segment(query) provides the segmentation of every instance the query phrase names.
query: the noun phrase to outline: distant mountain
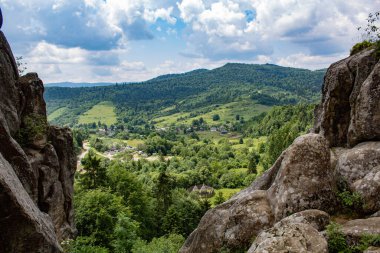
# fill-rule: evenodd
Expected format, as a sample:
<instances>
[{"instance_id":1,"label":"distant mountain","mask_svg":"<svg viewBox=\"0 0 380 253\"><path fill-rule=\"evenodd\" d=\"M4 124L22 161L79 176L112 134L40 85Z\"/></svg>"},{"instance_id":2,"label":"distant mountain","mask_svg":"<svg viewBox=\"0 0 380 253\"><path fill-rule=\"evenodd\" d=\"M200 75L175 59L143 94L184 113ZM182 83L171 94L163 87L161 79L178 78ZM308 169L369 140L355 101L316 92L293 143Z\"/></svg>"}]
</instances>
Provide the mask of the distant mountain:
<instances>
[{"instance_id":1,"label":"distant mountain","mask_svg":"<svg viewBox=\"0 0 380 253\"><path fill-rule=\"evenodd\" d=\"M106 86L115 85L115 83L109 83L105 82L93 83L81 82L83 83L67 82L59 82L57 83L48 83L43 85L46 87L65 87L70 88L87 87L91 87Z\"/></svg>"},{"instance_id":2,"label":"distant mountain","mask_svg":"<svg viewBox=\"0 0 380 253\"><path fill-rule=\"evenodd\" d=\"M250 99L258 104L268 106L290 104L301 102L311 103L318 100L325 71L321 70L315 71L286 67L270 64L259 65L253 64L229 63L221 67L212 70L200 69L180 74L172 74L160 76L144 82L97 87L68 88L64 87L47 87L45 93L49 114L60 108L65 107L64 113L55 119L54 123L61 124L74 124L79 116L94 105L103 101L109 101L114 104L118 117L125 120L138 119L142 124L158 116L163 116L181 112L207 111L211 105L220 105L244 99Z\"/></svg>"}]
</instances>

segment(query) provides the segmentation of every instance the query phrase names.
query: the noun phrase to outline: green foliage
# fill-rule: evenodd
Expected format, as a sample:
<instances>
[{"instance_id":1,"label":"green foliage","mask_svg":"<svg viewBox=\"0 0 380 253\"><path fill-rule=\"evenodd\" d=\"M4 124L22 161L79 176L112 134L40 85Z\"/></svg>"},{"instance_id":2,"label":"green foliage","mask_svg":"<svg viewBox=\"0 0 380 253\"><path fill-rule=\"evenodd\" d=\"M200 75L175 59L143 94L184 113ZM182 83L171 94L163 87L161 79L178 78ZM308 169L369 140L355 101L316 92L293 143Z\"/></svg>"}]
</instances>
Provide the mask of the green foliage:
<instances>
[{"instance_id":1,"label":"green foliage","mask_svg":"<svg viewBox=\"0 0 380 253\"><path fill-rule=\"evenodd\" d=\"M224 197L222 192L218 192L214 200L214 204L215 206L221 204L226 201Z\"/></svg>"},{"instance_id":2,"label":"green foliage","mask_svg":"<svg viewBox=\"0 0 380 253\"><path fill-rule=\"evenodd\" d=\"M112 248L112 243L120 237L118 233L114 234L114 230L119 231L126 225L131 225L125 228L129 233L133 234L132 230L137 227L137 222L127 222L125 217L129 217L130 213L128 209L124 204L122 197L117 196L106 190L95 189L95 190L82 191L75 195L74 202L76 213L76 222L79 236L86 236L90 238L93 245L99 246L107 248Z\"/></svg>"},{"instance_id":3,"label":"green foliage","mask_svg":"<svg viewBox=\"0 0 380 253\"><path fill-rule=\"evenodd\" d=\"M155 204L153 200L149 191L144 186L137 178L134 174L124 168L121 164L116 163L109 166L107 173L108 185L113 192L118 195L123 197L124 203L128 206L131 213L131 217L140 223L140 234L142 237L148 239L156 235L154 231L156 226L155 221L155 216L154 212Z\"/></svg>"},{"instance_id":4,"label":"green foliage","mask_svg":"<svg viewBox=\"0 0 380 253\"><path fill-rule=\"evenodd\" d=\"M215 114L212 116L212 120L215 121L221 120L220 119L220 118L219 114Z\"/></svg>"},{"instance_id":5,"label":"green foliage","mask_svg":"<svg viewBox=\"0 0 380 253\"><path fill-rule=\"evenodd\" d=\"M73 138L75 150L78 155L81 151L83 146L84 139L85 140L89 138L89 133L87 129L74 129L72 130L73 136Z\"/></svg>"},{"instance_id":6,"label":"green foliage","mask_svg":"<svg viewBox=\"0 0 380 253\"><path fill-rule=\"evenodd\" d=\"M144 146L142 148L146 153L150 154L150 155L155 153L163 155L166 155L171 152L170 151L173 145L171 142L166 139L159 136L153 136L155 137L148 138L145 142Z\"/></svg>"},{"instance_id":7,"label":"green foliage","mask_svg":"<svg viewBox=\"0 0 380 253\"><path fill-rule=\"evenodd\" d=\"M367 48L369 48L375 45L373 44L375 43L370 42L366 40L362 41L364 42L360 42L354 45L350 51L350 55L353 55Z\"/></svg>"},{"instance_id":8,"label":"green foliage","mask_svg":"<svg viewBox=\"0 0 380 253\"><path fill-rule=\"evenodd\" d=\"M351 54L349 55L352 55L366 48L373 47L375 48L375 53L377 58L380 58L380 12L378 11L376 12L368 14L367 23L365 27L358 27L359 32L360 31L364 31L362 35L365 41L355 44L351 50Z\"/></svg>"},{"instance_id":9,"label":"green foliage","mask_svg":"<svg viewBox=\"0 0 380 253\"><path fill-rule=\"evenodd\" d=\"M330 223L327 227L326 231L328 239L328 248L330 253L350 253L351 251L347 243L344 235L341 231L341 227L339 224L335 223Z\"/></svg>"},{"instance_id":10,"label":"green foliage","mask_svg":"<svg viewBox=\"0 0 380 253\"><path fill-rule=\"evenodd\" d=\"M134 244L139 238L137 232L139 228L139 224L138 223L127 216L123 214L119 214L118 221L116 224L114 231L114 237L115 239L111 243L115 253L126 253L130 252Z\"/></svg>"},{"instance_id":11,"label":"green foliage","mask_svg":"<svg viewBox=\"0 0 380 253\"><path fill-rule=\"evenodd\" d=\"M24 117L19 131L16 136L17 141L19 142L21 146L27 146L31 144L36 140L38 140L42 138L47 135L48 125L47 121L45 116L35 113L30 114Z\"/></svg>"},{"instance_id":12,"label":"green foliage","mask_svg":"<svg viewBox=\"0 0 380 253\"><path fill-rule=\"evenodd\" d=\"M259 162L260 158L260 156L254 152L253 152L249 155L248 166L248 172L252 174L256 174L257 172L257 166Z\"/></svg>"},{"instance_id":13,"label":"green foliage","mask_svg":"<svg viewBox=\"0 0 380 253\"><path fill-rule=\"evenodd\" d=\"M99 246L95 246L94 244L94 240L92 238L84 236L79 236L74 240L72 240L64 241L61 245L65 253L109 253L109 251L107 248Z\"/></svg>"},{"instance_id":14,"label":"green foliage","mask_svg":"<svg viewBox=\"0 0 380 253\"><path fill-rule=\"evenodd\" d=\"M102 124L107 124L105 125L110 126L113 124L117 123L116 115L115 112L115 108L111 102L100 102L84 113L79 117L78 122L80 124L86 124L94 122L99 122Z\"/></svg>"},{"instance_id":15,"label":"green foliage","mask_svg":"<svg viewBox=\"0 0 380 253\"><path fill-rule=\"evenodd\" d=\"M178 75L163 76L141 83L103 87L81 88L66 88L52 87L46 88L45 97L48 104L49 114L62 107L68 108L58 117L54 119L52 123L75 125L78 121L79 116L101 102L106 101L112 102L116 108L116 114L120 122L134 128L144 125L154 117L170 115L180 112L190 112L202 108L208 108L212 105L225 104L239 100L242 96L246 96L255 92L275 98L280 104L291 103L302 101L306 102L315 101L318 97L323 78L324 72L301 69L288 68L272 65L228 64L220 68L212 70L195 71Z\"/></svg>"},{"instance_id":16,"label":"green foliage","mask_svg":"<svg viewBox=\"0 0 380 253\"><path fill-rule=\"evenodd\" d=\"M178 234L185 236L189 235L196 227L204 214L204 208L202 208L201 203L196 195L192 195L188 194L185 190L176 190L172 192L172 203L168 209L163 219L163 228L165 232L169 234L173 233Z\"/></svg>"},{"instance_id":17,"label":"green foliage","mask_svg":"<svg viewBox=\"0 0 380 253\"><path fill-rule=\"evenodd\" d=\"M95 153L91 150L90 150L86 156L81 162L83 167L83 173L80 173L79 176L80 185L85 189L94 189L105 185L107 180L106 175L106 169L101 163L101 159L97 157Z\"/></svg>"},{"instance_id":18,"label":"green foliage","mask_svg":"<svg viewBox=\"0 0 380 253\"><path fill-rule=\"evenodd\" d=\"M380 247L380 234L363 234L358 245L351 246L352 252L356 253L357 252L362 252L369 248L370 246L379 247Z\"/></svg>"},{"instance_id":19,"label":"green foliage","mask_svg":"<svg viewBox=\"0 0 380 253\"><path fill-rule=\"evenodd\" d=\"M298 104L298 105L275 107L269 112L266 115L253 119L245 124L245 131L247 135L260 136L268 136L267 144L266 147L261 146L260 149L261 152L265 151L260 161L264 169L268 169L276 160L283 151L293 142L295 138L306 132L311 128L313 121L313 115L314 105Z\"/></svg>"},{"instance_id":20,"label":"green foliage","mask_svg":"<svg viewBox=\"0 0 380 253\"><path fill-rule=\"evenodd\" d=\"M149 243L140 240L133 246L132 253L177 253L181 247L185 240L183 236L175 234L170 234L170 235L157 238L154 239Z\"/></svg>"},{"instance_id":21,"label":"green foliage","mask_svg":"<svg viewBox=\"0 0 380 253\"><path fill-rule=\"evenodd\" d=\"M273 97L273 95L262 94L261 92L253 92L251 95L251 99L255 100L256 101L260 104L270 106L280 105L293 104L297 103L297 99L293 97L281 97L277 98Z\"/></svg>"},{"instance_id":22,"label":"green foliage","mask_svg":"<svg viewBox=\"0 0 380 253\"><path fill-rule=\"evenodd\" d=\"M167 212L172 202L171 190L173 186L174 182L174 181L173 177L169 174L167 170L167 166L163 165L160 167L160 171L156 182L155 189L155 194L157 201L157 206L159 214L158 215L162 218Z\"/></svg>"},{"instance_id":23,"label":"green foliage","mask_svg":"<svg viewBox=\"0 0 380 253\"><path fill-rule=\"evenodd\" d=\"M77 174L78 179L77 183L76 206L79 211L79 221L77 225L81 236L89 239L80 247L101 247L113 252L143 252L138 250L149 252L151 245L168 239L163 235L178 234L186 238L197 225L203 215L210 207L210 203L217 205L224 202L243 187L249 185L263 169L263 160L268 159L268 151L277 152L283 148L311 124L308 118L313 106L296 105L277 107L267 114L261 117L241 123L242 117L232 123L244 125L240 133L234 132L223 135L217 132L193 130L186 127L179 130L175 127L155 130L150 125L144 126L144 134L127 132L129 140L126 141L92 135L90 144L99 151L108 150L112 146L131 144L147 154L156 154L143 160L144 154L136 154L136 150L126 150L119 153L117 159L109 161L92 152L83 160L84 170ZM203 184L214 187L217 194L209 199L187 191L193 186ZM113 210L100 210L106 206L119 206L111 203L105 203L104 194L113 202L119 202L121 210L108 215ZM269 134L269 138L264 137L254 138L259 131L249 132L254 129L259 129L263 133ZM194 125L204 127L205 120L195 119ZM89 217L93 220L101 214L97 222L91 224L85 217ZM82 141L82 133L77 132L78 144ZM275 122L277 126L269 128L269 122ZM96 191L95 195L101 194L98 199L90 194ZM111 215L113 223L106 222ZM99 202L91 206L88 202ZM132 157L141 158L136 162ZM101 235L106 239L100 240Z\"/></svg>"},{"instance_id":24,"label":"green foliage","mask_svg":"<svg viewBox=\"0 0 380 253\"><path fill-rule=\"evenodd\" d=\"M357 209L361 209L362 204L362 202L363 204L361 195L357 192L353 192L353 193L347 190L345 190L337 194L341 203L345 208L359 210Z\"/></svg>"},{"instance_id":25,"label":"green foliage","mask_svg":"<svg viewBox=\"0 0 380 253\"><path fill-rule=\"evenodd\" d=\"M380 234L362 234L359 243L355 245L349 245L343 233L342 232L342 228L340 224L334 223L330 223L327 227L326 231L328 239L328 248L330 253L359 253L364 251L371 246L380 247Z\"/></svg>"}]
</instances>

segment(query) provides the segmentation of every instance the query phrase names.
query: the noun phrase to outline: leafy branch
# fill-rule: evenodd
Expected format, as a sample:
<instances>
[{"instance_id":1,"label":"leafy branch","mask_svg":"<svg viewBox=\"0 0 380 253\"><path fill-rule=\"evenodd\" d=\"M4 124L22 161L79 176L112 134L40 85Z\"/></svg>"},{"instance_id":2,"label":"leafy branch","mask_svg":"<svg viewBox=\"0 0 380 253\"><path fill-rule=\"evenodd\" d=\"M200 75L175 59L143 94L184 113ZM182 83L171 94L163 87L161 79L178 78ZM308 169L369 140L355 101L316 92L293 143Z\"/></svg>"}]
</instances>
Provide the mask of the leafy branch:
<instances>
[{"instance_id":1,"label":"leafy branch","mask_svg":"<svg viewBox=\"0 0 380 253\"><path fill-rule=\"evenodd\" d=\"M370 42L375 42L380 40L380 25L378 24L380 21L380 11L376 11L378 12L371 13L368 15L367 22L366 26L362 27L357 27L358 31L364 31L363 36L365 39L366 40Z\"/></svg>"},{"instance_id":2,"label":"leafy branch","mask_svg":"<svg viewBox=\"0 0 380 253\"><path fill-rule=\"evenodd\" d=\"M23 61L23 57L21 56L17 57L16 58L16 63L18 70L20 76L24 74L27 69L26 65L28 65Z\"/></svg>"}]
</instances>

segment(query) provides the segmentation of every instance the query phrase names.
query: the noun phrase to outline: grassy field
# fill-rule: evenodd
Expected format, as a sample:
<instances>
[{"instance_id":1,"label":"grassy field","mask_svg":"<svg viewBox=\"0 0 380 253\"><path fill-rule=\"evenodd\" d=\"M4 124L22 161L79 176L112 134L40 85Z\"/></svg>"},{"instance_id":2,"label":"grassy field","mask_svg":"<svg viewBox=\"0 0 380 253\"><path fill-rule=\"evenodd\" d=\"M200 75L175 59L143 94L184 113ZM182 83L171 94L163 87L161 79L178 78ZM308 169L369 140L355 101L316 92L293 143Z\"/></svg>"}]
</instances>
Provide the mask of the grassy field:
<instances>
[{"instance_id":1,"label":"grassy field","mask_svg":"<svg viewBox=\"0 0 380 253\"><path fill-rule=\"evenodd\" d=\"M243 144L239 144L239 140L241 139L234 140L230 140L231 145L232 143L232 148L236 149L235 150L247 147L250 149L251 152L252 149L257 150L259 149L259 145L262 143L264 143L267 141L267 137L260 137L258 138L243 138Z\"/></svg>"},{"instance_id":2,"label":"grassy field","mask_svg":"<svg viewBox=\"0 0 380 253\"><path fill-rule=\"evenodd\" d=\"M48 116L48 121L52 121L56 119L62 115L67 109L66 107L62 107L58 109L53 112L49 115Z\"/></svg>"},{"instance_id":3,"label":"grassy field","mask_svg":"<svg viewBox=\"0 0 380 253\"><path fill-rule=\"evenodd\" d=\"M86 112L79 117L78 122L80 124L87 124L95 122L96 124L99 120L102 124L105 124L109 126L116 123L117 121L116 115L114 109L115 109L114 105L110 102L105 101L100 103L96 105Z\"/></svg>"},{"instance_id":4,"label":"grassy field","mask_svg":"<svg viewBox=\"0 0 380 253\"><path fill-rule=\"evenodd\" d=\"M138 139L130 139L132 140L128 140L126 141L128 145L136 148L139 147L137 146L144 143L144 140Z\"/></svg>"},{"instance_id":5,"label":"grassy field","mask_svg":"<svg viewBox=\"0 0 380 253\"><path fill-rule=\"evenodd\" d=\"M245 99L240 101L234 102L219 106L214 106L209 112L201 114L195 117L191 118L189 113L176 113L171 115L160 117L153 119L157 124L158 127L166 127L172 124L184 124L189 125L194 119L198 119L202 117L210 126L215 125L219 125L224 123L228 121L232 122L236 120L236 115L243 117L247 120L263 112L268 111L271 107L258 104L254 101L249 99ZM216 121L213 121L212 118L216 114L220 115L220 120ZM170 109L168 108L162 111L167 111Z\"/></svg>"}]
</instances>

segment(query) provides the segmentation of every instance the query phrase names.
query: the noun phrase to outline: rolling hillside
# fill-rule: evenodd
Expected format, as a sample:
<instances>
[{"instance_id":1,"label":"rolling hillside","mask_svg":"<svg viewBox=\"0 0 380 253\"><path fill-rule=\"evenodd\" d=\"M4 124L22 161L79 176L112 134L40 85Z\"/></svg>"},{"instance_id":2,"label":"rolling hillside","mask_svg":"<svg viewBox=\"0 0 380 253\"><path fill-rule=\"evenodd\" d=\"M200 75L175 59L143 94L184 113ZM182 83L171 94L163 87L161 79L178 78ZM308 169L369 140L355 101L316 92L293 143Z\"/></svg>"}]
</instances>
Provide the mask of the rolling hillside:
<instances>
[{"instance_id":1,"label":"rolling hillside","mask_svg":"<svg viewBox=\"0 0 380 253\"><path fill-rule=\"evenodd\" d=\"M312 102L317 100L323 79L324 70L316 71L283 67L271 64L259 65L230 63L218 68L211 70L200 69L185 73L165 75L140 83L130 83L126 85L115 85L103 87L84 87L80 88L46 87L45 97L48 107L51 123L76 125L80 116L97 104L107 100L116 107L115 112L120 122L129 122L133 121L135 125L142 125L152 120L164 122L166 117L185 113L200 115L211 116L217 107L231 103L241 103L237 106L229 106L229 112L223 111L230 116L239 113L234 111L235 109L241 113L251 115L249 111L243 109L247 106L257 105L257 114L274 105L294 104L298 102Z\"/></svg>"}]
</instances>

